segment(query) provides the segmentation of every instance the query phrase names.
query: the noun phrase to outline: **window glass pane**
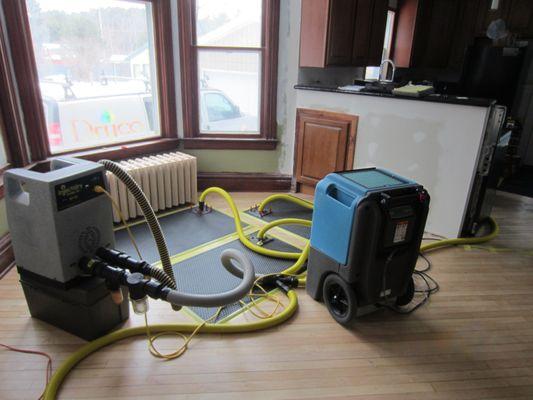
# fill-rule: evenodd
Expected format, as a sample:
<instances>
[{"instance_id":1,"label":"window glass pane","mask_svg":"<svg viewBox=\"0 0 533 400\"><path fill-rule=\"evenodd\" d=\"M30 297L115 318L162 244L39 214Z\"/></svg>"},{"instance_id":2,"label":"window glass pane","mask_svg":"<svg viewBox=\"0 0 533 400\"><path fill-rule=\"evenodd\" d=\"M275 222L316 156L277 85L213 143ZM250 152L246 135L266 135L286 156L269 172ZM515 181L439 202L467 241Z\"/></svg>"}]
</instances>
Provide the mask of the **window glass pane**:
<instances>
[{"instance_id":1,"label":"window glass pane","mask_svg":"<svg viewBox=\"0 0 533 400\"><path fill-rule=\"evenodd\" d=\"M227 46L250 47L261 47L261 24L262 0L196 0L196 44L202 46Z\"/></svg>"},{"instance_id":2,"label":"window glass pane","mask_svg":"<svg viewBox=\"0 0 533 400\"><path fill-rule=\"evenodd\" d=\"M259 129L260 77L260 68L261 64L259 51L223 51L199 50L198 56L199 70L198 76L200 83L199 91L200 131L206 133L258 133Z\"/></svg>"},{"instance_id":3,"label":"window glass pane","mask_svg":"<svg viewBox=\"0 0 533 400\"><path fill-rule=\"evenodd\" d=\"M159 119L156 68L151 6L149 2L118 0L26 0L50 145L53 153L142 139L159 135Z\"/></svg>"},{"instance_id":4,"label":"window glass pane","mask_svg":"<svg viewBox=\"0 0 533 400\"><path fill-rule=\"evenodd\" d=\"M2 167L8 163L5 149L5 145L3 135L2 128L0 125L0 167Z\"/></svg>"}]
</instances>

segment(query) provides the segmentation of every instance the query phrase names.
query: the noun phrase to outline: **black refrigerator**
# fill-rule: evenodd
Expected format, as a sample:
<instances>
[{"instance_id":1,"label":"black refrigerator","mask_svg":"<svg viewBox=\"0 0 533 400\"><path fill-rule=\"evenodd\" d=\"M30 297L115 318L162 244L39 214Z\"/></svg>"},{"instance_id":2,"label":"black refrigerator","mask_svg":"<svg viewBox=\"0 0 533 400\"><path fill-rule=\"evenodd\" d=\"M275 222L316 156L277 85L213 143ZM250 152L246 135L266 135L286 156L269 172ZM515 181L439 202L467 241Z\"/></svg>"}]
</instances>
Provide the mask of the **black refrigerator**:
<instances>
[{"instance_id":1,"label":"black refrigerator","mask_svg":"<svg viewBox=\"0 0 533 400\"><path fill-rule=\"evenodd\" d=\"M505 106L511 110L516 93L517 86L524 59L525 47L509 46L494 46L491 40L484 38L477 38L475 43L467 48L464 66L461 78L460 89L461 95L472 97L490 98L496 100L497 104Z\"/></svg>"},{"instance_id":2,"label":"black refrigerator","mask_svg":"<svg viewBox=\"0 0 533 400\"><path fill-rule=\"evenodd\" d=\"M496 188L500 177L502 166L497 164L494 156L506 117L511 109L516 95L516 91L524 60L525 48L513 46L494 46L491 40L484 38L478 38L474 44L468 47L460 83L460 94L465 96L495 99L487 125L484 141L463 225L462 236L469 236L475 234L481 221L490 215Z\"/></svg>"}]
</instances>

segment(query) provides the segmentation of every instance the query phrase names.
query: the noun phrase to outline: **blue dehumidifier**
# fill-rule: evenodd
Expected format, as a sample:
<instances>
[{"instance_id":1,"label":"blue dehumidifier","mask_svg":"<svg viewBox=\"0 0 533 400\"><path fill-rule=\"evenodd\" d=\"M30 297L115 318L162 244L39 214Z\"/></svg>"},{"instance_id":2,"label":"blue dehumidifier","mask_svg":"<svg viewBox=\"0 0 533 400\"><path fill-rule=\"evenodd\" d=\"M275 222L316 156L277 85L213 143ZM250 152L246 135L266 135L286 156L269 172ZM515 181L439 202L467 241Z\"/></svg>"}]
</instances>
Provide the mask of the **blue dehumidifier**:
<instances>
[{"instance_id":1,"label":"blue dehumidifier","mask_svg":"<svg viewBox=\"0 0 533 400\"><path fill-rule=\"evenodd\" d=\"M368 168L329 174L316 186L311 237L311 246L308 264L306 289L315 300L323 300L334 319L344 325L349 325L356 317L374 310L383 304L407 305L413 298L415 289L412 275L415 267L424 230L430 201L429 195L421 185L382 169Z\"/></svg>"}]
</instances>

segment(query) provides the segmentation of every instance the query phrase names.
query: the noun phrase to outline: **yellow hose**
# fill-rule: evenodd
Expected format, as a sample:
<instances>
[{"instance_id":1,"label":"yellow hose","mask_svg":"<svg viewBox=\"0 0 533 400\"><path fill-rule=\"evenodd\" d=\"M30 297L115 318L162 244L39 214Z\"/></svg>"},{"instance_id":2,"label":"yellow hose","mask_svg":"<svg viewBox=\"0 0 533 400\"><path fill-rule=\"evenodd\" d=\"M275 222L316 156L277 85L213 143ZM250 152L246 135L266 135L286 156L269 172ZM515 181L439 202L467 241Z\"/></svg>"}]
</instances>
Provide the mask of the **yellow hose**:
<instances>
[{"instance_id":1,"label":"yellow hose","mask_svg":"<svg viewBox=\"0 0 533 400\"><path fill-rule=\"evenodd\" d=\"M259 239L263 239L266 232L275 227L282 225L301 225L311 227L311 221L302 219L290 218L275 220L267 224L261 228L257 235ZM309 253L310 247L310 243L308 240L299 257L295 263L287 269L281 272L283 274L291 275L299 272L307 260Z\"/></svg>"},{"instance_id":2,"label":"yellow hose","mask_svg":"<svg viewBox=\"0 0 533 400\"><path fill-rule=\"evenodd\" d=\"M265 206L269 203L275 200L280 200L280 199L292 202L308 209L313 210L313 203L299 198L288 194L276 194L269 196L262 201L259 206L258 209L259 212L262 212Z\"/></svg>"},{"instance_id":3,"label":"yellow hose","mask_svg":"<svg viewBox=\"0 0 533 400\"><path fill-rule=\"evenodd\" d=\"M261 228L257 235L259 239L263 239L266 232L275 227L282 225L300 225L310 227L312 222L309 220L293 218L286 218L284 219L280 219L272 221Z\"/></svg>"},{"instance_id":4,"label":"yellow hose","mask_svg":"<svg viewBox=\"0 0 533 400\"><path fill-rule=\"evenodd\" d=\"M47 386L44 396L44 400L52 400L56 398L57 392L67 375L78 363L91 354L106 346L129 337L147 334L144 326L131 328L118 330L86 344L66 359L56 371ZM295 258L297 262L281 273L288 274L296 274L306 262L309 252L309 242L301 253L293 253L281 252L267 249L250 242L243 232L240 216L233 200L227 192L220 188L213 187L204 191L200 197L199 201L205 201L206 196L210 193L216 193L222 196L229 204L234 218L236 230L242 243L251 250L270 257L289 259ZM205 324L200 328L199 333L242 333L265 329L281 324L294 314L298 305L297 296L294 290L290 290L287 294L290 303L278 314L269 318L243 324ZM173 332L189 333L198 328L198 324L161 324L149 326L152 333ZM294 219L289 219L274 221L263 228L263 234L275 226L290 223L310 226L310 221ZM306 282L303 274L299 279L299 283Z\"/></svg>"},{"instance_id":5,"label":"yellow hose","mask_svg":"<svg viewBox=\"0 0 533 400\"><path fill-rule=\"evenodd\" d=\"M56 398L57 392L69 372L82 360L103 347L127 338L147 334L144 326L118 330L86 344L64 361L54 374L47 386L44 396L44 400L52 400ZM266 249L249 241L242 229L239 213L232 199L227 192L220 188L215 187L205 190L200 197L200 201L205 201L206 196L210 193L216 193L222 196L228 203L232 211L237 232L242 243L251 250L261 254L277 258L297 260L294 264L282 273L287 274L294 274L298 272L306 261L309 253L310 245L309 240L301 253L290 253ZM294 290L290 290L287 294L290 303L278 314L269 318L242 324L204 324L198 332L205 333L242 333L265 329L278 325L289 319L295 312L298 305L297 296ZM490 240L497 236L499 229L497 223L491 218L492 230L490 234L482 237L447 239L421 246L421 252L427 251L447 246L466 244L479 244ZM169 332L192 332L198 328L198 324L160 324L149 327L152 333ZM274 221L264 226L259 232L260 239L271 228L286 224L295 224L311 226L311 221L291 218ZM267 203L279 199L285 199L312 210L313 204L289 195L280 194L267 197L261 204L259 210L261 211ZM299 285L305 285L307 276L303 273L298 276Z\"/></svg>"},{"instance_id":6,"label":"yellow hose","mask_svg":"<svg viewBox=\"0 0 533 400\"><path fill-rule=\"evenodd\" d=\"M445 239L437 241L421 246L420 251L425 252L439 248L457 245L478 244L493 240L499 233L499 227L495 220L490 217L488 219L491 226L491 231L488 235L476 237ZM258 211L262 211L267 204L275 200L284 200L295 203L301 206L312 210L314 206L313 202L306 201L287 194L274 194L264 199L258 207ZM273 226L277 226L286 223L291 223L283 221L290 220L296 220L288 218L274 221L262 228L257 237L262 238L262 235ZM278 224L273 224L278 222Z\"/></svg>"},{"instance_id":7,"label":"yellow hose","mask_svg":"<svg viewBox=\"0 0 533 400\"><path fill-rule=\"evenodd\" d=\"M420 252L425 252L439 248L457 245L476 244L483 243L491 240L495 238L499 233L499 227L495 220L490 217L488 219L491 226L491 231L488 235L476 237L461 238L449 239L445 239L437 241L421 246Z\"/></svg>"},{"instance_id":8,"label":"yellow hose","mask_svg":"<svg viewBox=\"0 0 533 400\"><path fill-rule=\"evenodd\" d=\"M143 326L118 330L86 344L66 359L56 371L50 381L46 389L44 396L44 400L54 400L61 385L68 374L78 363L91 354L108 345L133 336L146 335L146 328ZM289 319L295 312L298 305L297 296L294 290L290 290L287 294L290 303L278 314L268 319L264 319L242 324L207 324L202 327L199 332L204 333L242 333L255 331L273 327L282 323ZM197 328L198 324L159 324L150 326L150 330L154 333L167 332L191 332Z\"/></svg>"},{"instance_id":9,"label":"yellow hose","mask_svg":"<svg viewBox=\"0 0 533 400\"><path fill-rule=\"evenodd\" d=\"M215 193L219 195L225 199L229 205L234 218L235 227L240 240L247 248L257 253L270 257L284 259L300 259L302 253L285 252L269 249L258 245L250 241L246 236L243 231L239 212L232 198L224 189L217 187L212 187L205 190L199 197L199 202L204 202L208 194Z\"/></svg>"}]
</instances>

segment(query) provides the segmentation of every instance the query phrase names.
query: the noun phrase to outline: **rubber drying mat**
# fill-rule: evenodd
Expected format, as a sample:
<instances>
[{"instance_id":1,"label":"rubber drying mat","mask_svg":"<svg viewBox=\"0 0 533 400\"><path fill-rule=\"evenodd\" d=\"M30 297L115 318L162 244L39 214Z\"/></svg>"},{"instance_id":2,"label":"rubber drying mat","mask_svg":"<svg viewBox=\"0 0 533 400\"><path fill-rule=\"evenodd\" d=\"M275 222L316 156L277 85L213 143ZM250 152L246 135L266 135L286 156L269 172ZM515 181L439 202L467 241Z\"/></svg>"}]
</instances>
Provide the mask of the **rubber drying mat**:
<instances>
[{"instance_id":1,"label":"rubber drying mat","mask_svg":"<svg viewBox=\"0 0 533 400\"><path fill-rule=\"evenodd\" d=\"M282 272L293 264L296 260L284 260L263 256L253 252L245 247L236 239L230 242L204 252L182 261L174 265L174 271L178 290L198 294L211 294L226 291L237 286L240 280L228 272L221 264L220 255L223 250L233 248L245 252L250 258L254 265L256 273L265 274ZM275 238L275 240L264 245L267 248L292 252L302 251ZM217 308L206 308L193 307L188 308L202 319L207 319L216 313ZM235 303L224 308L216 320L220 320L241 309L240 303ZM250 301L246 297L243 301Z\"/></svg>"},{"instance_id":2,"label":"rubber drying mat","mask_svg":"<svg viewBox=\"0 0 533 400\"><path fill-rule=\"evenodd\" d=\"M294 218L312 220L312 215L313 211L294 203L283 200L274 200L265 207L272 210L272 213L265 215L261 217L257 211L249 210L245 213L258 218L259 218L267 222L270 222L278 219L289 218ZM308 239L310 238L310 227L308 227L297 225L283 225L282 229L284 229L298 235Z\"/></svg>"},{"instance_id":3,"label":"rubber drying mat","mask_svg":"<svg viewBox=\"0 0 533 400\"><path fill-rule=\"evenodd\" d=\"M234 219L215 210L203 215L197 215L190 208L160 217L159 221L167 242L169 253L171 257L185 251L234 232L235 232ZM130 228L136 240L144 260L150 263L156 262L160 260L156 245L148 226L145 222L140 224L135 225ZM119 250L123 251L135 258L138 257L125 228L115 232L115 247ZM243 224L243 228L248 225Z\"/></svg>"}]
</instances>

